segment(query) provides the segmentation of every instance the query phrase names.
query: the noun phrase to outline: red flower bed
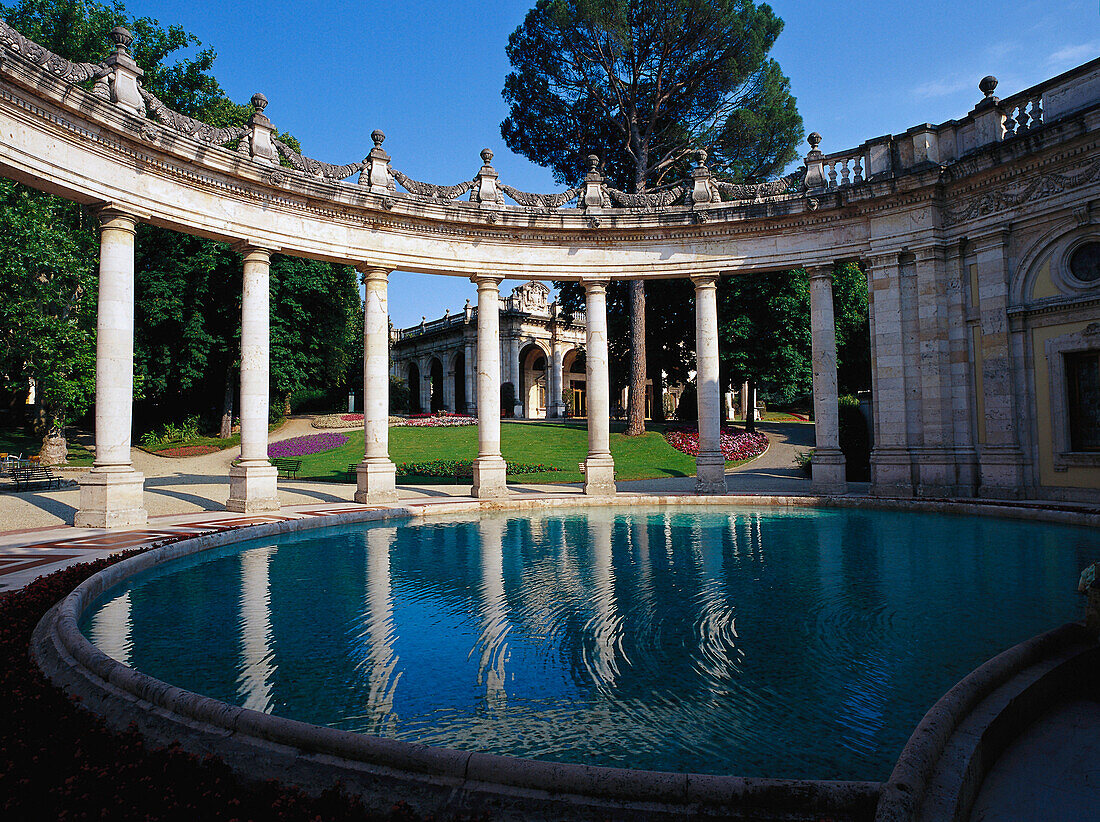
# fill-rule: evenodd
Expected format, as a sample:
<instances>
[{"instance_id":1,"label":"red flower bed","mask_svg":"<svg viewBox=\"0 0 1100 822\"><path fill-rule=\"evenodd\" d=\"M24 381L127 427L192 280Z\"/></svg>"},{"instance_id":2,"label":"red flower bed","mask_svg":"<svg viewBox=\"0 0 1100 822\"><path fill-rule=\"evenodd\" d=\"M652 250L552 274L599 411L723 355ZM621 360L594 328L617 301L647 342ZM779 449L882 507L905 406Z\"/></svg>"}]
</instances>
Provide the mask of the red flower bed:
<instances>
[{"instance_id":1,"label":"red flower bed","mask_svg":"<svg viewBox=\"0 0 1100 822\"><path fill-rule=\"evenodd\" d=\"M222 449L209 445L199 445L165 449L157 452L160 456L175 457L186 457L202 455L216 452Z\"/></svg>"},{"instance_id":2,"label":"red flower bed","mask_svg":"<svg viewBox=\"0 0 1100 822\"><path fill-rule=\"evenodd\" d=\"M23 590L0 595L0 694L5 695L0 713L0 820L100 819L137 820L290 820L417 820L403 802L396 803L388 815L369 814L359 801L334 788L315 798L272 780L257 784L239 781L220 758L195 756L174 745L164 748L150 747L134 729L115 734L98 717L83 710L47 682L28 657L29 638L35 626L47 610L88 576L135 552L66 568L31 583Z\"/></svg>"},{"instance_id":3,"label":"red flower bed","mask_svg":"<svg viewBox=\"0 0 1100 822\"><path fill-rule=\"evenodd\" d=\"M730 430L725 430L720 433L720 446L725 460L743 460L753 458L763 453L768 446L767 436L761 433L736 433ZM698 455L699 445L699 434L697 429L668 429L665 434L665 439L677 450L693 456Z\"/></svg>"},{"instance_id":4,"label":"red flower bed","mask_svg":"<svg viewBox=\"0 0 1100 822\"><path fill-rule=\"evenodd\" d=\"M364 415L360 413L350 413L339 416L341 420L347 422L364 422Z\"/></svg>"}]
</instances>

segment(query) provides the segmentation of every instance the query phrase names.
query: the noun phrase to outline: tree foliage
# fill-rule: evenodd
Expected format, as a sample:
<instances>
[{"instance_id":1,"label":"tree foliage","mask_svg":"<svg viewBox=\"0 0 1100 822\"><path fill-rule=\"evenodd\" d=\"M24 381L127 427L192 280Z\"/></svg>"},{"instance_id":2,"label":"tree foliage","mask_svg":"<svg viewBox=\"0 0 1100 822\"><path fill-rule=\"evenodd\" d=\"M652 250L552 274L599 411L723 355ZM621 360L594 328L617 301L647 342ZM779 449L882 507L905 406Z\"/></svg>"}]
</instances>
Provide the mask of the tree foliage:
<instances>
[{"instance_id":1,"label":"tree foliage","mask_svg":"<svg viewBox=\"0 0 1100 822\"><path fill-rule=\"evenodd\" d=\"M603 174L611 186L637 193L677 180L687 173L689 154L699 146L709 150L711 169L722 178L749 182L778 174L792 159L804 131L785 75L767 55L783 26L769 6L745 0L540 0L509 39L507 53L514 70L506 79L503 94L511 109L500 130L509 148L550 169L558 182L575 187L584 176L584 158L591 153L603 157ZM664 316L669 303L648 306L642 281L634 281L624 308L630 318L630 423L627 434L644 432L644 386L646 377L666 370L646 363L646 347L655 337L647 332L647 316L662 328L660 364L686 370L685 360L675 361L673 352L687 353L690 329ZM672 342L664 335L673 328L679 332ZM618 308L617 301L609 301L609 310ZM578 300L575 289L566 299Z\"/></svg>"},{"instance_id":2,"label":"tree foliage","mask_svg":"<svg viewBox=\"0 0 1100 822\"><path fill-rule=\"evenodd\" d=\"M135 258L135 420L147 426L199 412L210 422L233 397L239 360L241 258L230 246L142 224L138 231ZM94 216L82 207L6 182L0 192L3 202L4 293L26 295L5 304L5 334L25 342L21 348L5 340L6 387L10 393L36 376L42 401L51 403L56 424L79 417L94 398L94 340L98 243ZM229 100L211 72L216 53L177 25L164 26L150 18L131 19L119 0L107 5L89 0L23 0L12 6L0 6L0 16L26 36L69 60L98 63L112 51L107 32L121 24L135 35L130 51L145 73L142 84L173 109L217 126L246 125L252 108ZM272 266L272 388L282 396L307 384L336 385L340 391L361 383L361 312L354 271L347 267L276 257ZM299 146L291 135L279 135L295 149Z\"/></svg>"}]
</instances>

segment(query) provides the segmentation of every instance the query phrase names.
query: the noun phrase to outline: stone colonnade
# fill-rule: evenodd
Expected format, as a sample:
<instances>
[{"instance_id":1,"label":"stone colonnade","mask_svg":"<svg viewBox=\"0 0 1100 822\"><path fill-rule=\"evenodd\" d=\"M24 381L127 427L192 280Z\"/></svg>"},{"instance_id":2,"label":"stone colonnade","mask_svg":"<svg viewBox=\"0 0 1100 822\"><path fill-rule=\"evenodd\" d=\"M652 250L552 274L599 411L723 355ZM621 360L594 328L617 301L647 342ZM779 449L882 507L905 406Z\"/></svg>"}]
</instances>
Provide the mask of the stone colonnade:
<instances>
[{"instance_id":1,"label":"stone colonnade","mask_svg":"<svg viewBox=\"0 0 1100 822\"><path fill-rule=\"evenodd\" d=\"M134 307L134 241L137 218L109 208L100 212L101 257L98 304L96 394L96 458L93 468L81 481L81 497L74 524L84 527L130 527L144 525L143 476L132 467L131 455ZM240 386L241 457L230 470L229 511L252 512L278 510L277 472L268 459L269 377L269 274L271 250L243 243L238 248L243 258L242 333ZM364 286L364 456L357 469L356 502L368 504L396 503L395 467L388 454L389 379L388 268L365 266L360 269ZM506 465L502 455L500 414L501 354L499 315L501 275L473 276L478 295L476 362L476 388L479 432L472 491L473 497L488 498L507 495ZM836 360L830 267L811 270L811 298L814 396L818 446L813 465L813 487L817 492L842 493L847 489L838 436ZM723 494L727 489L720 437L721 426L716 275L695 277L699 426L696 493ZM607 279L586 279L587 336L588 454L583 464L585 494L599 496L615 494L614 462L610 450L610 396L606 308ZM554 348L552 365L560 367L560 351Z\"/></svg>"}]
</instances>

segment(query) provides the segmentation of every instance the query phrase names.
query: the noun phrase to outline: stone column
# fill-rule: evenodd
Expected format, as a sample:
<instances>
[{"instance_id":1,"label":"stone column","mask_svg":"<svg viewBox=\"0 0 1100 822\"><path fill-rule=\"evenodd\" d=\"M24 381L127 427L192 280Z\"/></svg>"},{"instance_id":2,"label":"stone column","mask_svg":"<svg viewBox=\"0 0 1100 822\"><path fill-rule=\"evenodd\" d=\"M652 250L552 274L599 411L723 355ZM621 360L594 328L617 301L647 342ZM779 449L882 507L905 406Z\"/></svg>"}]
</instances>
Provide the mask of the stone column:
<instances>
[{"instance_id":1,"label":"stone column","mask_svg":"<svg viewBox=\"0 0 1100 822\"><path fill-rule=\"evenodd\" d=\"M518 336L513 336L509 343L509 369L511 373L511 381L513 385L515 402L512 411L515 418L525 418L525 399L521 391L522 375L522 365L520 361L520 341Z\"/></svg>"},{"instance_id":2,"label":"stone column","mask_svg":"<svg viewBox=\"0 0 1100 822\"><path fill-rule=\"evenodd\" d=\"M500 414L500 389L501 381L499 351L499 287L502 277L483 276L471 278L477 286L478 295L477 393L478 397L478 456L474 463L472 495L479 498L497 497L507 495L505 462L501 455Z\"/></svg>"},{"instance_id":3,"label":"stone column","mask_svg":"<svg viewBox=\"0 0 1100 822\"><path fill-rule=\"evenodd\" d=\"M552 357L550 379L551 396L548 405L548 415L559 418L564 417L565 413L564 404L562 399L564 390L563 375L564 345L558 341L554 341L552 349Z\"/></svg>"},{"instance_id":4,"label":"stone column","mask_svg":"<svg viewBox=\"0 0 1100 822\"><path fill-rule=\"evenodd\" d=\"M476 365L475 360L475 348L472 341L466 340L464 346L464 374L466 407L460 410L464 413L469 414L475 413L476 409L475 400L475 384L474 373Z\"/></svg>"},{"instance_id":5,"label":"stone column","mask_svg":"<svg viewBox=\"0 0 1100 822\"><path fill-rule=\"evenodd\" d=\"M586 335L586 356L588 452L585 462L584 494L593 495L608 495L616 493L614 478L614 463L609 449L610 399L606 306L606 294L607 280L585 280L587 318Z\"/></svg>"},{"instance_id":6,"label":"stone column","mask_svg":"<svg viewBox=\"0 0 1100 822\"><path fill-rule=\"evenodd\" d=\"M254 512L278 510L280 506L277 488L277 469L268 461L269 389L269 283L270 251L245 245L241 249L243 259L240 386L241 454L237 463L230 468L230 493L225 509L237 512Z\"/></svg>"},{"instance_id":7,"label":"stone column","mask_svg":"<svg viewBox=\"0 0 1100 822\"><path fill-rule=\"evenodd\" d=\"M148 518L143 503L143 475L133 469L131 455L134 325L134 247L136 220L133 216L109 209L99 212L101 250L98 295L96 358L95 442L96 454L92 470L81 478L79 508L74 517L74 526L94 528L124 528L144 525Z\"/></svg>"},{"instance_id":8,"label":"stone column","mask_svg":"<svg viewBox=\"0 0 1100 822\"><path fill-rule=\"evenodd\" d=\"M395 486L395 467L388 454L389 408L389 382L388 373L389 345L388 322L388 269L370 267L362 270L362 281L365 287L364 314L364 380L363 403L365 446L364 458L357 467L357 488L354 501L365 504L396 504L398 497Z\"/></svg>"},{"instance_id":9,"label":"stone column","mask_svg":"<svg viewBox=\"0 0 1100 822\"><path fill-rule=\"evenodd\" d=\"M433 411L431 404L433 381L431 369L431 358L421 360L419 367L420 373L420 397L421 413L429 414Z\"/></svg>"},{"instance_id":10,"label":"stone column","mask_svg":"<svg viewBox=\"0 0 1100 822\"><path fill-rule=\"evenodd\" d=\"M696 462L696 477L695 490L697 494L725 494L727 490L724 460L720 442L721 414L721 400L719 368L717 285L717 276L692 277L695 286L696 308L696 341L699 447Z\"/></svg>"},{"instance_id":11,"label":"stone column","mask_svg":"<svg viewBox=\"0 0 1100 822\"><path fill-rule=\"evenodd\" d=\"M1026 497L1024 468L1025 460L1020 444L1021 413L1016 396L1017 374L1024 373L1014 360L1008 319L1010 271L1009 250L1010 235L1007 229L999 229L988 235L972 239L980 321L977 357L979 362L977 380L983 417L979 424L979 456L980 480L979 495L983 497L1016 499Z\"/></svg>"},{"instance_id":12,"label":"stone column","mask_svg":"<svg viewBox=\"0 0 1100 822\"><path fill-rule=\"evenodd\" d=\"M910 450L906 372L906 351L903 342L901 268L897 254L872 257L868 274L872 365L872 383L874 423L874 441L871 456L872 483L871 490L872 495L910 497L914 492Z\"/></svg>"},{"instance_id":13,"label":"stone column","mask_svg":"<svg viewBox=\"0 0 1100 822\"><path fill-rule=\"evenodd\" d=\"M815 492L825 494L842 494L848 492L845 471L845 459L839 445L839 425L835 326L832 285L832 266L809 269L810 283L813 397L815 417L815 447L812 465L812 483Z\"/></svg>"}]
</instances>

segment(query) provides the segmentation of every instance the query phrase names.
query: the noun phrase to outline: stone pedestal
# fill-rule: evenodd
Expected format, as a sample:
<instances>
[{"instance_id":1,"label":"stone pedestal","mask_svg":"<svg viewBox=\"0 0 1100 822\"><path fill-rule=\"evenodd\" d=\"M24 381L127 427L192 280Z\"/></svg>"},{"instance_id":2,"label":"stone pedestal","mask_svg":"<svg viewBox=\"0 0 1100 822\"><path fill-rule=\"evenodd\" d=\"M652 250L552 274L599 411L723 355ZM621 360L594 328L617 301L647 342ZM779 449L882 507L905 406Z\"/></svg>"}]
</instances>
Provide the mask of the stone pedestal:
<instances>
[{"instance_id":1,"label":"stone pedestal","mask_svg":"<svg viewBox=\"0 0 1100 822\"><path fill-rule=\"evenodd\" d=\"M147 522L147 514L143 502L144 475L131 469L117 470L94 468L80 479L80 506L74 517L74 526L85 528L130 528L144 526Z\"/></svg>"},{"instance_id":2,"label":"stone pedestal","mask_svg":"<svg viewBox=\"0 0 1100 822\"><path fill-rule=\"evenodd\" d=\"M225 506L227 511L243 513L252 513L276 511L280 508L277 486L277 469L265 460L263 461L238 464L231 467L229 471L230 487L230 494Z\"/></svg>"},{"instance_id":3,"label":"stone pedestal","mask_svg":"<svg viewBox=\"0 0 1100 822\"><path fill-rule=\"evenodd\" d=\"M388 454L389 410L389 373L388 269L369 267L362 272L362 280L365 287L364 312L364 458L357 468L357 488L354 498L360 504L395 504L398 500L396 488L396 469Z\"/></svg>"},{"instance_id":4,"label":"stone pedestal","mask_svg":"<svg viewBox=\"0 0 1100 822\"><path fill-rule=\"evenodd\" d=\"M609 450L610 432L610 396L606 315L606 280L585 280L587 322L586 331L586 353L588 452L585 462L584 493L590 495L608 495L616 493L614 478L614 462Z\"/></svg>"},{"instance_id":5,"label":"stone pedestal","mask_svg":"<svg viewBox=\"0 0 1100 822\"><path fill-rule=\"evenodd\" d=\"M697 494L726 494L727 490L724 458L721 451L720 435L721 427L721 396L719 378L718 319L716 287L717 276L692 278L696 295L696 340L699 446L696 461L696 477L695 490Z\"/></svg>"},{"instance_id":6,"label":"stone pedestal","mask_svg":"<svg viewBox=\"0 0 1100 822\"><path fill-rule=\"evenodd\" d=\"M872 496L893 497L910 497L914 496L913 472L910 451L905 447L876 446L871 452L871 481L870 492Z\"/></svg>"},{"instance_id":7,"label":"stone pedestal","mask_svg":"<svg viewBox=\"0 0 1100 822\"><path fill-rule=\"evenodd\" d=\"M847 493L846 468L845 457L839 449L831 449L817 448L814 452L811 467L812 484L815 494L834 495Z\"/></svg>"},{"instance_id":8,"label":"stone pedestal","mask_svg":"<svg viewBox=\"0 0 1100 822\"><path fill-rule=\"evenodd\" d=\"M503 277L472 277L477 286L478 296L477 387L478 399L478 456L473 465L472 496L480 498L507 496L506 466L500 450L500 395L501 375L499 327L499 285Z\"/></svg>"}]
</instances>

